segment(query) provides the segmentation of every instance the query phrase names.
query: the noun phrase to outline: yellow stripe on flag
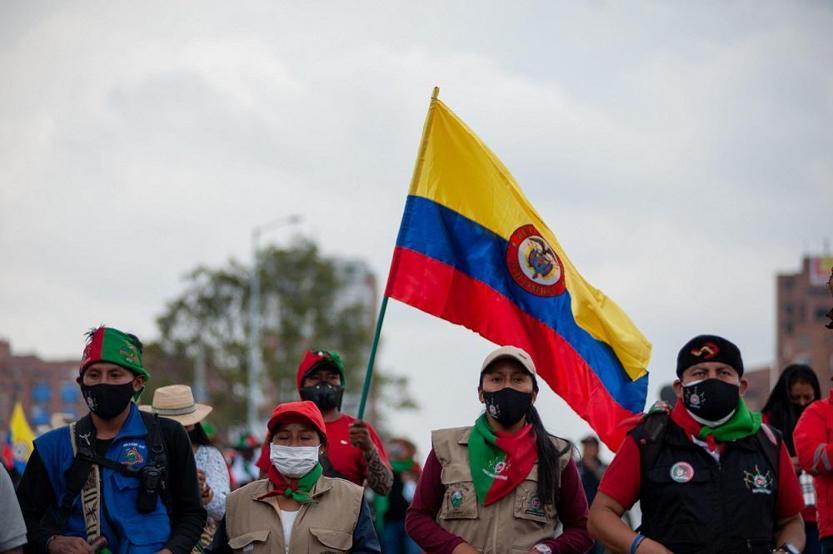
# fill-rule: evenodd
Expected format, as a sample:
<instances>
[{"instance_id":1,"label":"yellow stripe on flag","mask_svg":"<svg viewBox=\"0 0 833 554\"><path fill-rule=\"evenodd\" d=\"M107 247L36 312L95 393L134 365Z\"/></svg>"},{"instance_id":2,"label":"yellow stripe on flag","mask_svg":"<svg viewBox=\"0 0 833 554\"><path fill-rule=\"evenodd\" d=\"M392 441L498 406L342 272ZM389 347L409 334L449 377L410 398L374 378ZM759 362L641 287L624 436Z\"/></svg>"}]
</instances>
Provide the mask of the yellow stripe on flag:
<instances>
[{"instance_id":1,"label":"yellow stripe on flag","mask_svg":"<svg viewBox=\"0 0 833 554\"><path fill-rule=\"evenodd\" d=\"M566 287L571 295L571 306L576 322L594 338L604 342L612 348L631 379L635 380L645 374L651 351L651 344L615 302L583 279L569 259L554 235L525 196L509 171L492 151L440 100L433 98L426 121L416 167L409 194L426 198L450 209L477 223L501 237L508 240L514 231L525 225L533 224L556 253L564 266Z\"/></svg>"},{"instance_id":2,"label":"yellow stripe on flag","mask_svg":"<svg viewBox=\"0 0 833 554\"><path fill-rule=\"evenodd\" d=\"M33 432L25 416L22 405L18 400L15 404L10 422L10 430L13 454L16 461L26 461L33 450L33 441L35 437Z\"/></svg>"}]
</instances>

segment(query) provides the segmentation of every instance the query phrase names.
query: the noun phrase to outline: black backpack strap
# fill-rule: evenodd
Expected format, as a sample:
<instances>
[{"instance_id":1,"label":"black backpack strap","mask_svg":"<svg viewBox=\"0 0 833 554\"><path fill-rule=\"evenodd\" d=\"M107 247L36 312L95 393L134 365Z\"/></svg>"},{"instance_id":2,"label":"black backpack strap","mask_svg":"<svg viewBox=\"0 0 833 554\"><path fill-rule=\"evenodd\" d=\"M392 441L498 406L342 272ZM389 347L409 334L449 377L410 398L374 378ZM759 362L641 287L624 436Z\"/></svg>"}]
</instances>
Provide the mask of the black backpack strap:
<instances>
[{"instance_id":1,"label":"black backpack strap","mask_svg":"<svg viewBox=\"0 0 833 554\"><path fill-rule=\"evenodd\" d=\"M171 488L169 484L170 473L168 470L168 452L161 431L161 427L158 414L154 414L141 411L143 422L148 432L148 439L149 455L147 466L158 468L162 473L163 477L161 480L161 498L163 502L169 510L172 506L172 497Z\"/></svg>"},{"instance_id":2,"label":"black backpack strap","mask_svg":"<svg viewBox=\"0 0 833 554\"><path fill-rule=\"evenodd\" d=\"M167 459L167 451L161 433L158 414L154 414L142 411L140 413L144 424L148 432L148 442L150 455L148 464L158 461L164 462L160 465L166 465Z\"/></svg>"},{"instance_id":3,"label":"black backpack strap","mask_svg":"<svg viewBox=\"0 0 833 554\"><path fill-rule=\"evenodd\" d=\"M631 434L635 441L640 451L641 461L641 468L645 469L653 467L662 447L664 437L670 421L670 414L663 412L654 412L646 415L640 425L633 430Z\"/></svg>"},{"instance_id":4,"label":"black backpack strap","mask_svg":"<svg viewBox=\"0 0 833 554\"><path fill-rule=\"evenodd\" d=\"M781 444L783 440L781 432L766 424L761 424L761 428L757 432L755 436L764 454L774 471L776 476L776 483L779 473Z\"/></svg>"},{"instance_id":5,"label":"black backpack strap","mask_svg":"<svg viewBox=\"0 0 833 554\"><path fill-rule=\"evenodd\" d=\"M63 530L71 513L75 499L79 496L89 476L93 464L90 457L80 455L83 449L94 449L95 433L89 414L69 426L69 431L74 457L72 464L65 474L65 493L61 501L59 517L59 527Z\"/></svg>"}]
</instances>

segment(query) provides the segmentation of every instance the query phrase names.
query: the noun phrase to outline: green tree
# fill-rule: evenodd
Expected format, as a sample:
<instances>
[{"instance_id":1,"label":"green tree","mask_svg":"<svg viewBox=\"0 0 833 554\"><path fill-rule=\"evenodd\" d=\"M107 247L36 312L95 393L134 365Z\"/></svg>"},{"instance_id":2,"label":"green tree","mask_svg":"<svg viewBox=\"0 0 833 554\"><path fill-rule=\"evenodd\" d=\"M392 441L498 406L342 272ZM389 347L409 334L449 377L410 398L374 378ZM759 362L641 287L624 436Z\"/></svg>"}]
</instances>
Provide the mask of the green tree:
<instances>
[{"instance_id":1,"label":"green tree","mask_svg":"<svg viewBox=\"0 0 833 554\"><path fill-rule=\"evenodd\" d=\"M324 256L313 241L300 237L288 248L267 247L259 253L261 292L260 305L264 375L261 382L264 399L261 416L278 402L296 399L295 380L296 368L305 350L319 347L339 351L345 363L348 391L354 398L359 396L375 321L377 293L375 277L364 262ZM245 418L247 355L247 338L249 330L250 268L232 260L223 268L199 267L187 275L185 290L168 304L164 312L157 320L161 338L159 344L149 346L146 355L149 367L162 366L166 368L164 378L154 379L153 388L175 381L191 383L197 350L203 348L207 369L207 390L215 412L210 418L228 428L242 424ZM374 386L374 394L388 397L381 403L388 408L409 408L415 406L407 394L407 382L402 378L379 375L378 386Z\"/></svg>"}]
</instances>

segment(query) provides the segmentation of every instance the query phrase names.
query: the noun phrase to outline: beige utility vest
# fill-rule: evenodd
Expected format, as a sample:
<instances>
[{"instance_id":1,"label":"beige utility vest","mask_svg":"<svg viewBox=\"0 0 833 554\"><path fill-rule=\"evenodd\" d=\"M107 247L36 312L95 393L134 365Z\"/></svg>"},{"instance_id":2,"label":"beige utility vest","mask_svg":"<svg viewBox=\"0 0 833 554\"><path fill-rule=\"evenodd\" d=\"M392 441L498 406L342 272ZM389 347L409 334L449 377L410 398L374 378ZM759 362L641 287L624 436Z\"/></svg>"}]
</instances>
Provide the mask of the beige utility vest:
<instances>
[{"instance_id":1,"label":"beige utility vest","mask_svg":"<svg viewBox=\"0 0 833 554\"><path fill-rule=\"evenodd\" d=\"M287 546L283 533L276 497L262 498L274 489L269 479L255 481L235 491L228 497L226 513L226 530L230 548L236 552L257 553L328 553L349 552L352 547L353 533L358 521L363 498L363 488L346 480L321 476L311 492L312 502L302 505L293 524L290 542Z\"/></svg>"},{"instance_id":2,"label":"beige utility vest","mask_svg":"<svg viewBox=\"0 0 833 554\"><path fill-rule=\"evenodd\" d=\"M468 446L471 427L436 430L432 434L433 450L442 467L441 479L445 489L442 505L435 520L441 527L463 539L484 554L525 553L537 543L553 537L557 522L556 508L552 504L543 505L537 493L538 465L534 466L523 482L518 485L514 491L489 506L480 505L477 501L469 463ZM568 442L552 437L558 452L569 452ZM559 462L562 471L566 468L570 454L561 454Z\"/></svg>"}]
</instances>

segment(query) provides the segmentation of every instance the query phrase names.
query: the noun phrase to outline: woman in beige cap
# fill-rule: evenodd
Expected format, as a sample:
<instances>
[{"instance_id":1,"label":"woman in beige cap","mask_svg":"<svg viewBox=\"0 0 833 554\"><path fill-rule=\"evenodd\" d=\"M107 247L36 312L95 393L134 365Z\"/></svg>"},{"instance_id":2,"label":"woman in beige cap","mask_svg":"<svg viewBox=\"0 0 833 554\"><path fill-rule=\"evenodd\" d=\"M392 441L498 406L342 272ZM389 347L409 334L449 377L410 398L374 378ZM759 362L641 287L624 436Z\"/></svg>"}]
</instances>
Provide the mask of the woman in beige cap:
<instances>
[{"instance_id":1,"label":"woman in beige cap","mask_svg":"<svg viewBox=\"0 0 833 554\"><path fill-rule=\"evenodd\" d=\"M406 513L406 529L410 537L426 552L449 552L455 554L476 554L482 552L559 554L587 552L592 543L586 529L587 503L575 462L571 459L571 444L547 433L534 404L539 391L533 359L526 352L513 346L503 346L488 355L481 367L478 397L486 410L471 426L433 431L432 445L412 502ZM556 537L556 527L560 524L563 531Z\"/></svg>"},{"instance_id":2,"label":"woman in beige cap","mask_svg":"<svg viewBox=\"0 0 833 554\"><path fill-rule=\"evenodd\" d=\"M226 500L230 490L229 474L224 457L220 450L212 445L201 423L213 409L211 406L196 403L190 387L186 385L177 384L160 387L154 391L152 406L143 405L139 408L177 421L183 425L190 437L195 460L203 503L208 515L206 525L199 544L204 548L210 543L217 525L225 514Z\"/></svg>"}]
</instances>

